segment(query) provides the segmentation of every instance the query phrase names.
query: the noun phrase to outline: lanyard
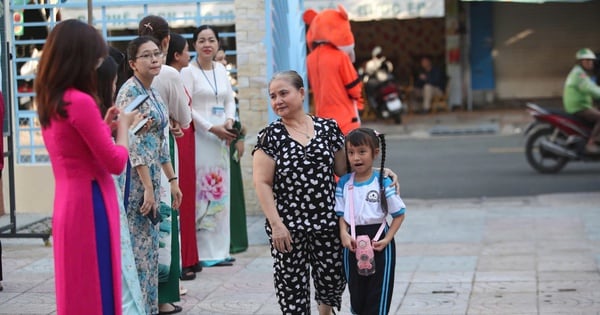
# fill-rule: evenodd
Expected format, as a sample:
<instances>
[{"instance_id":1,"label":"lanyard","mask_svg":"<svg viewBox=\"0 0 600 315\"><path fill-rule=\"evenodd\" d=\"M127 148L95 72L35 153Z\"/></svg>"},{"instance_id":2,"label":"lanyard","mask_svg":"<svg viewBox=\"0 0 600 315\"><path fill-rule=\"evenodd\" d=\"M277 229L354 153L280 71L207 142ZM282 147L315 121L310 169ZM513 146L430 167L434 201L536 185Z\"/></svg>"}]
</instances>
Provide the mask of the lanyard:
<instances>
[{"instance_id":1,"label":"lanyard","mask_svg":"<svg viewBox=\"0 0 600 315\"><path fill-rule=\"evenodd\" d=\"M352 173L349 181L348 190L350 219L351 235L353 239L356 239L355 225L354 208L354 198L353 194L354 182L355 173ZM386 224L385 217L378 231L374 237L372 241L378 241L384 229ZM385 196L382 197L385 198Z\"/></svg>"},{"instance_id":2,"label":"lanyard","mask_svg":"<svg viewBox=\"0 0 600 315\"><path fill-rule=\"evenodd\" d=\"M218 87L216 77L216 70L211 60L211 62L214 85L211 83L208 77L202 67L199 60L196 57L196 61L200 70L214 93L217 107L219 105L218 94Z\"/></svg>"},{"instance_id":3,"label":"lanyard","mask_svg":"<svg viewBox=\"0 0 600 315\"><path fill-rule=\"evenodd\" d=\"M151 102L156 108L159 114L161 119L160 124L161 128L167 127L166 126L166 119L156 96L154 93L154 91L151 87L150 90L151 96L148 92L141 81L138 77L134 75L133 77L135 78L137 85L138 83L141 87L143 92L147 95L148 95Z\"/></svg>"}]
</instances>

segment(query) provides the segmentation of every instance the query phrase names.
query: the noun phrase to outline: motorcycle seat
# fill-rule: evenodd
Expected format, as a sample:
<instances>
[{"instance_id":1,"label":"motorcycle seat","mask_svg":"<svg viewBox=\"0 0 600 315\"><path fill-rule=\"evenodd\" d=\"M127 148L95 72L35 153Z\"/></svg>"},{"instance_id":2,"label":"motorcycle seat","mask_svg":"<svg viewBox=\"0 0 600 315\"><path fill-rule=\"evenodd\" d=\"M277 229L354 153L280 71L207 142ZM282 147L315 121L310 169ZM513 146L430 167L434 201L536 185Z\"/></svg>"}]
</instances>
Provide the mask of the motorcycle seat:
<instances>
[{"instance_id":1,"label":"motorcycle seat","mask_svg":"<svg viewBox=\"0 0 600 315\"><path fill-rule=\"evenodd\" d=\"M561 117L580 123L590 128L594 127L594 123L584 119L580 117L566 112L561 110L556 110L546 109L549 113L560 116Z\"/></svg>"}]
</instances>

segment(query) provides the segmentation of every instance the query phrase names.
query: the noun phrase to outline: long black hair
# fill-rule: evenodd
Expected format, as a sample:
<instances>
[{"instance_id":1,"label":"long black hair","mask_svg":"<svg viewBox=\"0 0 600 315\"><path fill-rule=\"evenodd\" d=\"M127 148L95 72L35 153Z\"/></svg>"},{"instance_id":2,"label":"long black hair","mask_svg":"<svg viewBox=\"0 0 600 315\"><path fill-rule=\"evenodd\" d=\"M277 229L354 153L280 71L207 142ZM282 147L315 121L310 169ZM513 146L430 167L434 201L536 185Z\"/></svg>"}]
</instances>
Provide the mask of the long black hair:
<instances>
[{"instance_id":1,"label":"long black hair","mask_svg":"<svg viewBox=\"0 0 600 315\"><path fill-rule=\"evenodd\" d=\"M374 155L376 149L381 148L381 161L378 180L380 192L381 205L386 213L388 210L387 200L385 196L385 187L383 183L384 175L386 148L385 135L369 128L358 128L351 131L345 138L345 142L346 148L348 144L355 146L365 145L370 147ZM350 161L346 158L348 172L351 172Z\"/></svg>"},{"instance_id":2,"label":"long black hair","mask_svg":"<svg viewBox=\"0 0 600 315\"><path fill-rule=\"evenodd\" d=\"M171 33L170 35L169 48L166 54L166 64L170 66L173 62L175 57L175 53L177 53L182 54L184 49L187 42L187 40L182 36L176 33Z\"/></svg>"},{"instance_id":3,"label":"long black hair","mask_svg":"<svg viewBox=\"0 0 600 315\"><path fill-rule=\"evenodd\" d=\"M118 74L119 66L112 56L108 55L104 60L100 67L96 69L98 89L97 94L98 92L99 106L100 110L103 118L105 116L107 111L113 104L115 92L113 85Z\"/></svg>"}]
</instances>

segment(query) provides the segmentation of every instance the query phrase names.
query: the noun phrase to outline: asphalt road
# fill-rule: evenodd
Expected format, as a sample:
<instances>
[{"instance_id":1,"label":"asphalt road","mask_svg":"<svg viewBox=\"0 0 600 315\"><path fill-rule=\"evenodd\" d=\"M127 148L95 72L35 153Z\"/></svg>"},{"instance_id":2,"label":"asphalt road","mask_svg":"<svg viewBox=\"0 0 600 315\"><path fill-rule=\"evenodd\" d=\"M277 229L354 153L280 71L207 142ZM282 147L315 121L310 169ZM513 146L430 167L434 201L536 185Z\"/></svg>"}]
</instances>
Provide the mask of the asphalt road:
<instances>
[{"instance_id":1,"label":"asphalt road","mask_svg":"<svg viewBox=\"0 0 600 315\"><path fill-rule=\"evenodd\" d=\"M600 163L571 162L560 173L550 175L537 173L527 163L523 152L524 138L520 135L504 136L489 135L485 136L449 136L420 139L391 138L387 140L386 165L400 175L401 194L403 198L471 198L521 196L567 192L591 192L600 190Z\"/></svg>"}]
</instances>

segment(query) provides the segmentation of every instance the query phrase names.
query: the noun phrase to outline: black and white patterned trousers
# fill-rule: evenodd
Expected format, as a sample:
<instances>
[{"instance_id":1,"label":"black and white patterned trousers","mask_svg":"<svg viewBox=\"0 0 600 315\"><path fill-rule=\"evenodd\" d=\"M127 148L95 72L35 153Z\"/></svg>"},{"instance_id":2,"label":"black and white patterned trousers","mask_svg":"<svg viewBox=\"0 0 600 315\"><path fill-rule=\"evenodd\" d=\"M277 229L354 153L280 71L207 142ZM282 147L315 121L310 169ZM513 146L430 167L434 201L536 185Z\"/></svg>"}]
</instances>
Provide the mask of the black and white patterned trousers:
<instances>
[{"instance_id":1,"label":"black and white patterned trousers","mask_svg":"<svg viewBox=\"0 0 600 315\"><path fill-rule=\"evenodd\" d=\"M311 275L315 291L315 299L317 303L329 305L339 310L341 306L341 299L346 283L343 270L342 247L338 230L314 231L309 232L301 231L290 231L293 240L292 251L288 253L282 253L274 249L271 239L271 227L266 223L266 230L271 246L271 252L274 262L274 284L282 314L307 315L311 313L310 290L310 280Z\"/></svg>"}]
</instances>

